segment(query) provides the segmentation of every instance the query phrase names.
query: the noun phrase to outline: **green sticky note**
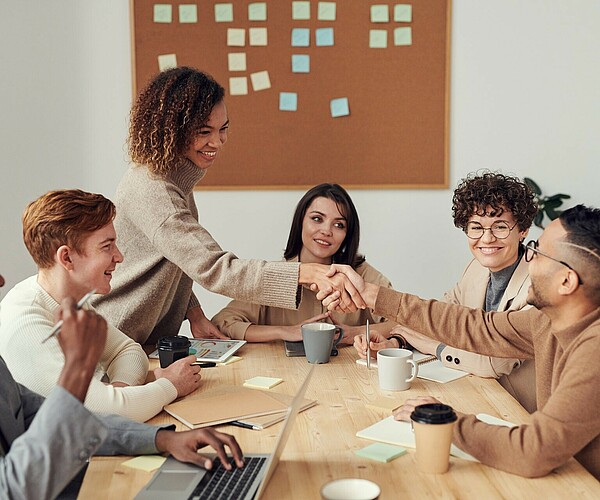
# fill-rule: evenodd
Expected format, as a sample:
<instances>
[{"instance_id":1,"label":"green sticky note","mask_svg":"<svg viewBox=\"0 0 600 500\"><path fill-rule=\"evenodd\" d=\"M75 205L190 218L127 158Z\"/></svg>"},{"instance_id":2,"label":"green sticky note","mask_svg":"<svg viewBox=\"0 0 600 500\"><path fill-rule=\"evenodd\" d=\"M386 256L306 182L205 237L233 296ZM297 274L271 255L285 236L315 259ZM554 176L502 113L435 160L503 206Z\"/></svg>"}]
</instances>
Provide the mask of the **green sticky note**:
<instances>
[{"instance_id":1,"label":"green sticky note","mask_svg":"<svg viewBox=\"0 0 600 500\"><path fill-rule=\"evenodd\" d=\"M402 447L381 443L374 443L354 452L355 454L362 457L385 463L389 462L405 454L408 451Z\"/></svg>"},{"instance_id":2,"label":"green sticky note","mask_svg":"<svg viewBox=\"0 0 600 500\"><path fill-rule=\"evenodd\" d=\"M215 22L233 22L233 4L229 3L218 3L214 5Z\"/></svg>"},{"instance_id":3,"label":"green sticky note","mask_svg":"<svg viewBox=\"0 0 600 500\"><path fill-rule=\"evenodd\" d=\"M403 27L394 29L394 46L408 46L412 45L412 32L411 27Z\"/></svg>"},{"instance_id":4,"label":"green sticky note","mask_svg":"<svg viewBox=\"0 0 600 500\"><path fill-rule=\"evenodd\" d=\"M292 20L310 20L310 1L292 1Z\"/></svg>"},{"instance_id":5,"label":"green sticky note","mask_svg":"<svg viewBox=\"0 0 600 500\"><path fill-rule=\"evenodd\" d=\"M197 6L194 4L179 4L179 23L197 23Z\"/></svg>"},{"instance_id":6,"label":"green sticky note","mask_svg":"<svg viewBox=\"0 0 600 500\"><path fill-rule=\"evenodd\" d=\"M396 4L394 7L394 22L412 22L412 5L408 4Z\"/></svg>"},{"instance_id":7,"label":"green sticky note","mask_svg":"<svg viewBox=\"0 0 600 500\"><path fill-rule=\"evenodd\" d=\"M370 11L371 19L372 23L389 23L389 9L388 5L378 4L376 5L371 5Z\"/></svg>"},{"instance_id":8,"label":"green sticky note","mask_svg":"<svg viewBox=\"0 0 600 500\"><path fill-rule=\"evenodd\" d=\"M258 2L256 3L250 3L248 6L248 21L267 21L267 4L264 2Z\"/></svg>"},{"instance_id":9,"label":"green sticky note","mask_svg":"<svg viewBox=\"0 0 600 500\"><path fill-rule=\"evenodd\" d=\"M317 16L318 20L323 21L336 21L336 2L318 2L318 12Z\"/></svg>"},{"instance_id":10,"label":"green sticky note","mask_svg":"<svg viewBox=\"0 0 600 500\"><path fill-rule=\"evenodd\" d=\"M153 19L155 23L172 23L172 5L168 4L154 4L153 9Z\"/></svg>"},{"instance_id":11,"label":"green sticky note","mask_svg":"<svg viewBox=\"0 0 600 500\"><path fill-rule=\"evenodd\" d=\"M379 30L373 29L369 31L369 48L387 48L387 30Z\"/></svg>"}]
</instances>

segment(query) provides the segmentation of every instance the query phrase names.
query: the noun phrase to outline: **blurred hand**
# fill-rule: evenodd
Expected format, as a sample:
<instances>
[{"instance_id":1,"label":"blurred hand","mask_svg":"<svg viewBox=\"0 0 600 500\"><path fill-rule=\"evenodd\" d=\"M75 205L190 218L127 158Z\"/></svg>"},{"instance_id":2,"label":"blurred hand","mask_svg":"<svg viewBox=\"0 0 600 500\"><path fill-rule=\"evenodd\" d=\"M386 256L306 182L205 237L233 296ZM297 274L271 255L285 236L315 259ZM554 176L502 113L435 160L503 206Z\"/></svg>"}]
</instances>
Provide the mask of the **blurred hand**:
<instances>
[{"instance_id":1,"label":"blurred hand","mask_svg":"<svg viewBox=\"0 0 600 500\"><path fill-rule=\"evenodd\" d=\"M377 358L377 351L387 348L397 348L398 346L396 340L389 340L382 334L375 332L370 332L370 340L371 358ZM354 337L354 347L361 358L366 360L367 351L366 334L361 334Z\"/></svg>"},{"instance_id":2,"label":"blurred hand","mask_svg":"<svg viewBox=\"0 0 600 500\"><path fill-rule=\"evenodd\" d=\"M156 447L161 452L168 452L175 458L183 462L193 463L206 469L212 469L212 459L197 453L198 450L208 445L212 447L216 452L222 464L227 470L231 470L231 466L227 458L227 454L224 447L227 446L233 455L237 467L243 467L244 463L241 448L233 436L219 432L211 428L205 428L203 429L196 429L188 431L178 432L167 430L159 430L156 436Z\"/></svg>"},{"instance_id":3,"label":"blurred hand","mask_svg":"<svg viewBox=\"0 0 600 500\"><path fill-rule=\"evenodd\" d=\"M157 367L154 371L155 379L166 378L172 382L176 389L179 397L186 396L195 390L200 386L201 378L201 367L191 364L196 362L196 358L193 354L178 360L165 368Z\"/></svg>"},{"instance_id":4,"label":"blurred hand","mask_svg":"<svg viewBox=\"0 0 600 500\"><path fill-rule=\"evenodd\" d=\"M440 401L432 397L425 397L421 396L414 399L409 399L405 401L403 405L396 409L392 413L395 420L404 421L410 421L410 416L414 410L416 406L425 404L440 403Z\"/></svg>"},{"instance_id":5,"label":"blurred hand","mask_svg":"<svg viewBox=\"0 0 600 500\"><path fill-rule=\"evenodd\" d=\"M202 338L229 339L226 335L222 334L219 330L204 314L201 308L199 306L189 310L186 315L186 316L190 323L190 328L193 338Z\"/></svg>"}]
</instances>

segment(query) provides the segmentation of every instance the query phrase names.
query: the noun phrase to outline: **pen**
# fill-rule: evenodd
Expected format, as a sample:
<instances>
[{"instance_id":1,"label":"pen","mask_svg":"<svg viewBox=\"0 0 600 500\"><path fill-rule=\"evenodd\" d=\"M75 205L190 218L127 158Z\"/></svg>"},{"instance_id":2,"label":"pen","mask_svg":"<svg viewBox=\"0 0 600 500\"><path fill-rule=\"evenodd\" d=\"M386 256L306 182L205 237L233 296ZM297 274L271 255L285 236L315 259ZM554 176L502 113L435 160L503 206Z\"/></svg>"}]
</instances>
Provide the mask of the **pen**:
<instances>
[{"instance_id":1,"label":"pen","mask_svg":"<svg viewBox=\"0 0 600 500\"><path fill-rule=\"evenodd\" d=\"M366 361L368 370L370 367L370 338L369 325L369 321L367 318L366 323L366 332L367 352L367 361Z\"/></svg>"},{"instance_id":2,"label":"pen","mask_svg":"<svg viewBox=\"0 0 600 500\"><path fill-rule=\"evenodd\" d=\"M195 362L190 364L193 366L199 366L202 368L206 368L215 367L217 363L213 362Z\"/></svg>"},{"instance_id":3,"label":"pen","mask_svg":"<svg viewBox=\"0 0 600 500\"><path fill-rule=\"evenodd\" d=\"M76 310L80 310L87 301L96 293L96 289L93 289L81 298L76 305ZM63 320L61 318L56 324L53 328L48 336L41 342L42 344L49 340L52 337L59 332L63 324Z\"/></svg>"},{"instance_id":4,"label":"pen","mask_svg":"<svg viewBox=\"0 0 600 500\"><path fill-rule=\"evenodd\" d=\"M260 428L256 426L239 421L235 420L237 421L233 421L229 422L229 424L235 426L248 429L255 430L260 430Z\"/></svg>"}]
</instances>

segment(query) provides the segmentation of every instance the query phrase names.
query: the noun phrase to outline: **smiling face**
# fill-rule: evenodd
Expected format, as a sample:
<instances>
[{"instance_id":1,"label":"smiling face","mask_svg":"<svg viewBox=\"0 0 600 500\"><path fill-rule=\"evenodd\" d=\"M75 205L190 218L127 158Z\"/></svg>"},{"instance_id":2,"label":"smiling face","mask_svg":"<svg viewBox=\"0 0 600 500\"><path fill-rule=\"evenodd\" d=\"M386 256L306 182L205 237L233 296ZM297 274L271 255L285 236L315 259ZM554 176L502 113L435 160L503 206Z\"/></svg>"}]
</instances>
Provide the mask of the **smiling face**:
<instances>
[{"instance_id":1,"label":"smiling face","mask_svg":"<svg viewBox=\"0 0 600 500\"><path fill-rule=\"evenodd\" d=\"M499 239L494 236L490 230L485 230L481 238L477 239L473 239L467 238L470 250L479 263L493 272L497 272L510 266L515 263L518 257L518 251L520 242L527 236L529 230L520 231L511 212L505 211L499 216L492 217L488 216L473 215L469 218L469 222L475 222L486 228L491 227L493 223L501 221L505 222L510 227L514 227L507 238L503 239Z\"/></svg>"},{"instance_id":2,"label":"smiling face","mask_svg":"<svg viewBox=\"0 0 600 500\"><path fill-rule=\"evenodd\" d=\"M302 240L303 246L300 252L300 262L313 263L331 264L333 255L337 252L344 241L347 233L347 227L345 215L341 214L337 205L332 199L317 196L309 206L304 216L302 227Z\"/></svg>"},{"instance_id":3,"label":"smiling face","mask_svg":"<svg viewBox=\"0 0 600 500\"><path fill-rule=\"evenodd\" d=\"M226 107L223 101L219 101L214 107L207 121L200 129L193 139L184 156L201 169L208 169L214 162L220 150L227 140L227 132L229 124Z\"/></svg>"},{"instance_id":4,"label":"smiling face","mask_svg":"<svg viewBox=\"0 0 600 500\"><path fill-rule=\"evenodd\" d=\"M93 289L99 294L107 294L111 288L110 283L113 272L117 264L123 261L123 257L116 244L116 233L112 222L88 235L83 243L81 252L71 250L69 255L72 266L70 270L71 293L75 296L81 296Z\"/></svg>"}]
</instances>

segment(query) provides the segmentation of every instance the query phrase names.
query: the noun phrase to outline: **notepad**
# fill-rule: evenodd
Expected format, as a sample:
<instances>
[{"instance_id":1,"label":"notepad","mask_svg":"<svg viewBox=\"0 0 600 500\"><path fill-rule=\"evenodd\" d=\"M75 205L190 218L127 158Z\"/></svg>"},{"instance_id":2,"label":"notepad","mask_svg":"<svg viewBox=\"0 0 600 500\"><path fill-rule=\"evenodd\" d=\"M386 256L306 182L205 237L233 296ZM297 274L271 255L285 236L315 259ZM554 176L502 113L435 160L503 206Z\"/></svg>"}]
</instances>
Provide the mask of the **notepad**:
<instances>
[{"instance_id":1,"label":"notepad","mask_svg":"<svg viewBox=\"0 0 600 500\"><path fill-rule=\"evenodd\" d=\"M259 376L257 376L250 379L248 379L244 382L243 386L257 389L270 389L275 386L283 382L283 379L279 378Z\"/></svg>"},{"instance_id":2,"label":"notepad","mask_svg":"<svg viewBox=\"0 0 600 500\"><path fill-rule=\"evenodd\" d=\"M356 455L385 463L389 462L403 455L408 451L405 448L393 445L382 443L374 443L354 452Z\"/></svg>"}]
</instances>

